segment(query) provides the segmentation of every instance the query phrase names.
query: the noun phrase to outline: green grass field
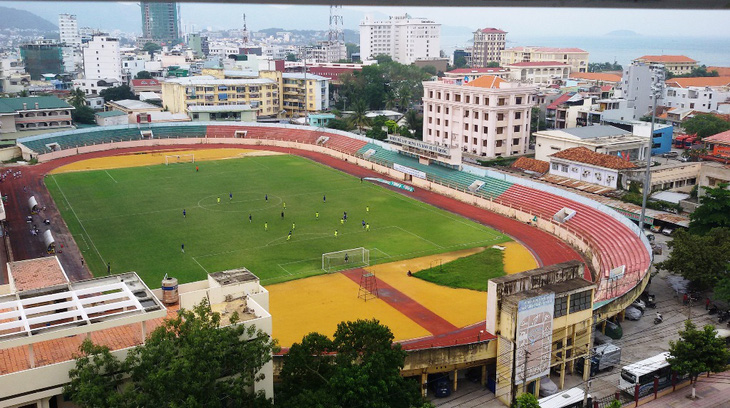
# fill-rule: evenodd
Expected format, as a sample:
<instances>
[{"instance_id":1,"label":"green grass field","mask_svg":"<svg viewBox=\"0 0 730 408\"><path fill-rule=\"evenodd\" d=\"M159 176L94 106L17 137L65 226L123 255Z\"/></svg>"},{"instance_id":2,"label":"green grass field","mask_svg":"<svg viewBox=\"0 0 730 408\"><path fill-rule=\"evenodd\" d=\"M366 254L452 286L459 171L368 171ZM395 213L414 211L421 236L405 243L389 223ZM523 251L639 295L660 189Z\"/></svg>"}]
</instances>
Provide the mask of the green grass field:
<instances>
[{"instance_id":1,"label":"green grass field","mask_svg":"<svg viewBox=\"0 0 730 408\"><path fill-rule=\"evenodd\" d=\"M111 262L112 273L136 271L150 287L158 287L164 274L176 277L183 283L203 279L207 273L246 266L267 284L320 274L323 253L360 247L370 249L370 264L380 263L509 241L508 237L481 225L341 172L300 157L283 155L204 162L199 162L200 172L196 173L194 163L69 173L48 176L45 181L89 267L96 276L106 274L106 263ZM297 223L291 241L286 240L293 223ZM345 210L349 221L343 225L339 222ZM363 219L371 225L367 233L361 224ZM286 202L285 219L280 215ZM319 220L314 219L316 210L320 213Z\"/></svg>"},{"instance_id":2,"label":"green grass field","mask_svg":"<svg viewBox=\"0 0 730 408\"><path fill-rule=\"evenodd\" d=\"M503 251L493 248L488 248L478 253L455 260L444 264L420 271L415 273L414 276L427 281L450 287L459 288L463 288L486 292L488 280L497 277L504 276Z\"/></svg>"}]
</instances>

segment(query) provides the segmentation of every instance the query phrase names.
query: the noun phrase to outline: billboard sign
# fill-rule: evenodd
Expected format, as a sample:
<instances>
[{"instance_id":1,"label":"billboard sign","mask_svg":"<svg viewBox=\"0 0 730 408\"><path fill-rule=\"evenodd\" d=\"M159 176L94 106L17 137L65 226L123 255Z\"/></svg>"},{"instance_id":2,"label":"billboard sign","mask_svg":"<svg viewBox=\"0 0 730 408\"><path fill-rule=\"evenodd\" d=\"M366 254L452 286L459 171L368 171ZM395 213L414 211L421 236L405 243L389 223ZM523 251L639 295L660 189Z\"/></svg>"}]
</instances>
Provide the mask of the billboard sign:
<instances>
[{"instance_id":1,"label":"billboard sign","mask_svg":"<svg viewBox=\"0 0 730 408\"><path fill-rule=\"evenodd\" d=\"M427 179L426 173L406 166L401 165L397 163L393 163L393 168L398 171L423 179Z\"/></svg>"},{"instance_id":2,"label":"billboard sign","mask_svg":"<svg viewBox=\"0 0 730 408\"><path fill-rule=\"evenodd\" d=\"M525 377L530 381L548 375L550 370L552 339L552 328L555 297L554 293L550 293L531 298L520 300L518 304L515 367L515 385L522 384Z\"/></svg>"}]
</instances>

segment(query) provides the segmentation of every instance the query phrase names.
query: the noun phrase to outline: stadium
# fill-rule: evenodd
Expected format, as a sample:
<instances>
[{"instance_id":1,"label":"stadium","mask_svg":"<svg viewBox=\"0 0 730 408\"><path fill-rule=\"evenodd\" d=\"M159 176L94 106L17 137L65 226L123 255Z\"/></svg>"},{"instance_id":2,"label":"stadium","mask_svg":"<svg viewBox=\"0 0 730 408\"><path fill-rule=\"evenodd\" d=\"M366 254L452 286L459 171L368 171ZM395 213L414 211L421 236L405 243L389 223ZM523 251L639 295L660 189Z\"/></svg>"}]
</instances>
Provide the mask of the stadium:
<instances>
[{"instance_id":1,"label":"stadium","mask_svg":"<svg viewBox=\"0 0 730 408\"><path fill-rule=\"evenodd\" d=\"M312 330L330 335L339 321L375 317L392 327L397 340L411 353L403 375L425 375L440 366L443 372L496 363L496 335L484 329L488 297L483 293L434 285L405 274L478 252L478 248L497 246L505 248L505 270L508 274L580 261L580 274L595 286L590 310L594 324L618 314L639 296L648 283L651 252L648 240L632 220L582 195L498 171L467 165L447 165L431 154L334 130L289 125L197 123L116 126L73 130L18 139L25 160L38 160L38 165L22 167L22 176L5 180L10 231L24 230L30 194L44 207L44 216L55 221L49 225L60 260L71 280L136 270L149 287L157 287L165 273L190 283L208 273L244 266L259 276L270 293L274 335L285 348ZM44 256L49 247L36 236L12 232L9 237L14 260ZM457 351L478 348L474 358L433 356L444 349ZM372 302L359 291L373 293L376 286L378 295ZM154 239L163 232L168 239Z\"/></svg>"}]
</instances>

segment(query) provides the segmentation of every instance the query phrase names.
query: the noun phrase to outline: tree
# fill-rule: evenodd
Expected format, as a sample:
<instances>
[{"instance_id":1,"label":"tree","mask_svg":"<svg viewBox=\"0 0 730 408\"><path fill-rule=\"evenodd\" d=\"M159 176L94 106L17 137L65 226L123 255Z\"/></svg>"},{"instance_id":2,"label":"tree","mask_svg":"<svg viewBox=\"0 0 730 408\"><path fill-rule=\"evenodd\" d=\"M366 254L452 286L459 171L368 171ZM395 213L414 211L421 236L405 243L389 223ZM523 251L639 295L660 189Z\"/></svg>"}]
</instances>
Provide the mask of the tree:
<instances>
[{"instance_id":1,"label":"tree","mask_svg":"<svg viewBox=\"0 0 730 408\"><path fill-rule=\"evenodd\" d=\"M230 318L231 325L221 327L221 316L211 310L206 299L191 310L181 309L176 317L168 319L159 327L152 332L146 343L133 349L123 361L116 360L106 347L94 346L87 340L82 344L75 368L69 372L70 382L64 389L65 394L82 407L137 407L141 406L218 407L262 407L272 405L261 392L255 393L245 391L264 378L257 372L270 361L276 346L267 334L250 326L238 324L238 316L235 312ZM121 378L126 378L129 384L119 391Z\"/></svg>"},{"instance_id":2,"label":"tree","mask_svg":"<svg viewBox=\"0 0 730 408\"><path fill-rule=\"evenodd\" d=\"M352 113L349 119L352 124L357 127L360 133L362 133L362 127L368 125L370 121L366 115L367 113L367 106L363 100L359 98L352 106Z\"/></svg>"},{"instance_id":3,"label":"tree","mask_svg":"<svg viewBox=\"0 0 730 408\"><path fill-rule=\"evenodd\" d=\"M423 71L424 72L433 76L437 75L438 71L435 66L431 65L426 65L421 68Z\"/></svg>"},{"instance_id":4,"label":"tree","mask_svg":"<svg viewBox=\"0 0 730 408\"><path fill-rule=\"evenodd\" d=\"M391 120L387 120L384 125L388 128L388 132L391 133L396 133L397 129L398 131L398 126L396 121Z\"/></svg>"},{"instance_id":5,"label":"tree","mask_svg":"<svg viewBox=\"0 0 730 408\"><path fill-rule=\"evenodd\" d=\"M382 325L376 320L360 320L353 322L343 322L339 324L332 340L321 334L312 333L304 337L301 343L294 343L285 357L280 375L282 387L277 395L277 404L286 407L318 406L323 407L341 407L346 406L407 408L421 405L422 401L417 383L404 378L399 374L404 364L406 354L399 344L393 344L394 337L390 329Z\"/></svg>"},{"instance_id":6,"label":"tree","mask_svg":"<svg viewBox=\"0 0 730 408\"><path fill-rule=\"evenodd\" d=\"M373 128L366 131L366 136L373 139L380 140L386 140L388 135L386 131L385 131L380 128Z\"/></svg>"},{"instance_id":7,"label":"tree","mask_svg":"<svg viewBox=\"0 0 730 408\"><path fill-rule=\"evenodd\" d=\"M84 91L80 88L76 88L70 92L69 103L76 108L78 108L81 106L85 106L86 99L86 95Z\"/></svg>"},{"instance_id":8,"label":"tree","mask_svg":"<svg viewBox=\"0 0 730 408\"><path fill-rule=\"evenodd\" d=\"M724 228L730 228L730 191L727 183L720 183L716 188L702 187L705 193L700 199L700 205L690 216L690 232L694 234L704 234L715 228L721 227Z\"/></svg>"},{"instance_id":9,"label":"tree","mask_svg":"<svg viewBox=\"0 0 730 408\"><path fill-rule=\"evenodd\" d=\"M143 51L147 52L149 53L151 58L153 58L155 53L163 48L159 45L155 43L151 42L147 42L143 47Z\"/></svg>"},{"instance_id":10,"label":"tree","mask_svg":"<svg viewBox=\"0 0 730 408\"><path fill-rule=\"evenodd\" d=\"M500 67L500 63L495 61L494 61L487 63L487 68L496 68Z\"/></svg>"},{"instance_id":11,"label":"tree","mask_svg":"<svg viewBox=\"0 0 730 408\"><path fill-rule=\"evenodd\" d=\"M108 88L101 91L99 95L105 99L105 101L113 101L129 99L137 99L136 95L132 92L130 87L126 84L115 87Z\"/></svg>"},{"instance_id":12,"label":"tree","mask_svg":"<svg viewBox=\"0 0 730 408\"><path fill-rule=\"evenodd\" d=\"M135 75L135 79L152 79L152 76L150 72L143 70L141 71L140 71Z\"/></svg>"},{"instance_id":13,"label":"tree","mask_svg":"<svg viewBox=\"0 0 730 408\"><path fill-rule=\"evenodd\" d=\"M540 408L537 398L531 393L524 393L517 397L515 401L512 405L512 408Z\"/></svg>"},{"instance_id":14,"label":"tree","mask_svg":"<svg viewBox=\"0 0 730 408\"><path fill-rule=\"evenodd\" d=\"M657 264L657 268L664 269L672 273L678 274L691 281L700 287L711 287L728 277L728 262L730 262L730 228L714 228L706 234L696 235L680 229L674 232L672 241L667 244L672 250L668 259Z\"/></svg>"},{"instance_id":15,"label":"tree","mask_svg":"<svg viewBox=\"0 0 730 408\"><path fill-rule=\"evenodd\" d=\"M327 126L328 128L341 130L345 131L349 131L353 129L353 127L349 121L338 119L332 119L328 122Z\"/></svg>"},{"instance_id":16,"label":"tree","mask_svg":"<svg viewBox=\"0 0 730 408\"><path fill-rule=\"evenodd\" d=\"M85 105L81 105L77 107L72 111L72 118L74 122L84 124L96 124L95 113L92 108Z\"/></svg>"},{"instance_id":17,"label":"tree","mask_svg":"<svg viewBox=\"0 0 730 408\"><path fill-rule=\"evenodd\" d=\"M531 131L537 131L546 129L546 124L545 120L540 118L541 114L541 111L539 107L536 106L531 108Z\"/></svg>"},{"instance_id":18,"label":"tree","mask_svg":"<svg viewBox=\"0 0 730 408\"><path fill-rule=\"evenodd\" d=\"M405 120L406 126L413 132L408 136L410 137L422 140L422 133L423 117L414 110L408 110L405 115Z\"/></svg>"},{"instance_id":19,"label":"tree","mask_svg":"<svg viewBox=\"0 0 730 408\"><path fill-rule=\"evenodd\" d=\"M622 408L623 404L619 400L615 399L609 403L606 408Z\"/></svg>"},{"instance_id":20,"label":"tree","mask_svg":"<svg viewBox=\"0 0 730 408\"><path fill-rule=\"evenodd\" d=\"M713 325L706 325L699 331L691 320L686 320L684 330L679 331L679 341L670 341L669 356L667 361L678 375L688 375L692 383L692 399L696 398L695 388L697 379L701 373L720 372L725 371L730 354L730 350L726 348L725 340L717 337L717 332Z\"/></svg>"},{"instance_id":21,"label":"tree","mask_svg":"<svg viewBox=\"0 0 730 408\"><path fill-rule=\"evenodd\" d=\"M360 52L360 48L359 44L351 43L345 43L346 50L347 54L347 57L351 59L353 53L358 53Z\"/></svg>"},{"instance_id":22,"label":"tree","mask_svg":"<svg viewBox=\"0 0 730 408\"><path fill-rule=\"evenodd\" d=\"M461 68L466 67L467 63L466 58L462 55L459 56L454 58L454 68Z\"/></svg>"},{"instance_id":23,"label":"tree","mask_svg":"<svg viewBox=\"0 0 730 408\"><path fill-rule=\"evenodd\" d=\"M292 62L297 61L297 58L295 54L291 53L287 53L286 56L286 61Z\"/></svg>"},{"instance_id":24,"label":"tree","mask_svg":"<svg viewBox=\"0 0 730 408\"><path fill-rule=\"evenodd\" d=\"M682 127L687 134L695 134L700 139L720 133L725 131L730 130L730 122L712 114L699 114L682 122Z\"/></svg>"}]
</instances>

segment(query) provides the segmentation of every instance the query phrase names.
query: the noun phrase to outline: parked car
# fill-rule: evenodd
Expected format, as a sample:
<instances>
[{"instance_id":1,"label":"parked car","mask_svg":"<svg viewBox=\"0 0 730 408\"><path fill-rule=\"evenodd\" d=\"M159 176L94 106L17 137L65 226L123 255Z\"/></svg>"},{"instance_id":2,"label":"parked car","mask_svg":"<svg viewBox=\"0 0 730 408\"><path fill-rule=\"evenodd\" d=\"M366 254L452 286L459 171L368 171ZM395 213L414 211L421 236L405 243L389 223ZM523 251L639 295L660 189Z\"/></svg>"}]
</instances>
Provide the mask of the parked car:
<instances>
[{"instance_id":1,"label":"parked car","mask_svg":"<svg viewBox=\"0 0 730 408\"><path fill-rule=\"evenodd\" d=\"M675 158L679 156L679 153L675 151L669 151L671 152L663 153L661 156L665 158Z\"/></svg>"},{"instance_id":2,"label":"parked car","mask_svg":"<svg viewBox=\"0 0 730 408\"><path fill-rule=\"evenodd\" d=\"M624 313L627 320L631 320L636 321L640 319L642 317L643 313L640 309L632 305L626 308Z\"/></svg>"},{"instance_id":3,"label":"parked car","mask_svg":"<svg viewBox=\"0 0 730 408\"><path fill-rule=\"evenodd\" d=\"M545 376L540 379L539 396L542 397L547 397L555 394L558 392L558 388L556 384L551 380L549 376Z\"/></svg>"},{"instance_id":4,"label":"parked car","mask_svg":"<svg viewBox=\"0 0 730 408\"><path fill-rule=\"evenodd\" d=\"M590 374L592 376L601 371L609 371L620 364L621 352L620 347L610 344L605 344L593 348L592 356L590 359L591 363ZM584 360L582 357L578 359L575 367L579 374L583 374L584 364Z\"/></svg>"},{"instance_id":5,"label":"parked car","mask_svg":"<svg viewBox=\"0 0 730 408\"><path fill-rule=\"evenodd\" d=\"M442 374L432 374L434 375L429 375L429 379L428 379L430 387L434 393L435 397L440 398L447 397L451 395L451 383L448 375Z\"/></svg>"},{"instance_id":6,"label":"parked car","mask_svg":"<svg viewBox=\"0 0 730 408\"><path fill-rule=\"evenodd\" d=\"M670 236L673 232L673 230L668 228L665 228L662 232L663 235Z\"/></svg>"}]
</instances>

